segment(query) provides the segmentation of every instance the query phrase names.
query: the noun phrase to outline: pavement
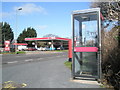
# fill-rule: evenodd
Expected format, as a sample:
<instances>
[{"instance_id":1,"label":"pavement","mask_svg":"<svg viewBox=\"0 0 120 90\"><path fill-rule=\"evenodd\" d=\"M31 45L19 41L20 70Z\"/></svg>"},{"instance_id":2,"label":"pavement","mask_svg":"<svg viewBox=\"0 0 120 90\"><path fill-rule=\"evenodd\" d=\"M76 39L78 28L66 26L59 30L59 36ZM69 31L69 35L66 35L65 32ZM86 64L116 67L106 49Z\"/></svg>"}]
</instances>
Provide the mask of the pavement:
<instances>
[{"instance_id":1,"label":"pavement","mask_svg":"<svg viewBox=\"0 0 120 90\"><path fill-rule=\"evenodd\" d=\"M6 82L7 81L13 81L17 83L25 83L27 84L26 88L100 88L99 82L98 84L97 81L91 80L84 80L78 79L72 80L71 77L71 73L70 69L67 68L64 64L64 62L68 60L66 52L56 52L58 53L40 54L33 54L23 55L3 55L2 75L2 83ZM13 62L18 61L15 63L5 63L9 61L9 62ZM29 61L30 58L33 61Z\"/></svg>"}]
</instances>

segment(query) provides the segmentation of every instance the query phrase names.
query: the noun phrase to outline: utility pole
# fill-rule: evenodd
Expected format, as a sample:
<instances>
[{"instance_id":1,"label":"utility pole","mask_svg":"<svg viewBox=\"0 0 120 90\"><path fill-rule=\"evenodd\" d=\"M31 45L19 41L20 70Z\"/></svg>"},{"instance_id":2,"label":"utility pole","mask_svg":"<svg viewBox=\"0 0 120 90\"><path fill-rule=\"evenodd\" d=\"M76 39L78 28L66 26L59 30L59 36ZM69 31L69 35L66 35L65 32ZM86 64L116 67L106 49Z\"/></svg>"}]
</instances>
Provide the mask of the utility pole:
<instances>
[{"instance_id":1,"label":"utility pole","mask_svg":"<svg viewBox=\"0 0 120 90\"><path fill-rule=\"evenodd\" d=\"M18 14L18 11L22 10L22 8L18 8L17 10L16 8L16 37L15 44L16 42L15 49L16 55L17 53L17 36L18 24L18 16L17 18Z\"/></svg>"}]
</instances>

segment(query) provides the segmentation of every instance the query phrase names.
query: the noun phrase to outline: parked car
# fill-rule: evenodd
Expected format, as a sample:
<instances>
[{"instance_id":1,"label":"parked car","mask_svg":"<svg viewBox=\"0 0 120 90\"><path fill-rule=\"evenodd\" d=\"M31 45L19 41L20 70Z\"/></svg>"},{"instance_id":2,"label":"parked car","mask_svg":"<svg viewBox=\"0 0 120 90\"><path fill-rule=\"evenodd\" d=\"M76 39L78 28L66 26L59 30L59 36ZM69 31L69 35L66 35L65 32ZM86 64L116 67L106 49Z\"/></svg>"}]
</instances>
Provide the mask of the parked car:
<instances>
[{"instance_id":1,"label":"parked car","mask_svg":"<svg viewBox=\"0 0 120 90\"><path fill-rule=\"evenodd\" d=\"M51 48L45 47L45 51L49 51L50 49Z\"/></svg>"},{"instance_id":2,"label":"parked car","mask_svg":"<svg viewBox=\"0 0 120 90\"><path fill-rule=\"evenodd\" d=\"M42 47L42 51L45 51L45 47Z\"/></svg>"},{"instance_id":3,"label":"parked car","mask_svg":"<svg viewBox=\"0 0 120 90\"><path fill-rule=\"evenodd\" d=\"M50 50L55 50L55 48L50 47Z\"/></svg>"},{"instance_id":4,"label":"parked car","mask_svg":"<svg viewBox=\"0 0 120 90\"><path fill-rule=\"evenodd\" d=\"M37 50L42 51L47 51L51 49L47 47L39 47L41 48L37 48Z\"/></svg>"},{"instance_id":5,"label":"parked car","mask_svg":"<svg viewBox=\"0 0 120 90\"><path fill-rule=\"evenodd\" d=\"M41 48L37 48L38 51L41 51Z\"/></svg>"},{"instance_id":6,"label":"parked car","mask_svg":"<svg viewBox=\"0 0 120 90\"><path fill-rule=\"evenodd\" d=\"M46 51L51 50L47 47L42 47L41 49L42 51Z\"/></svg>"},{"instance_id":7,"label":"parked car","mask_svg":"<svg viewBox=\"0 0 120 90\"><path fill-rule=\"evenodd\" d=\"M21 51L26 51L28 49L27 46L18 46L18 50Z\"/></svg>"},{"instance_id":8,"label":"parked car","mask_svg":"<svg viewBox=\"0 0 120 90\"><path fill-rule=\"evenodd\" d=\"M58 47L57 50L64 50L64 48L62 47Z\"/></svg>"},{"instance_id":9,"label":"parked car","mask_svg":"<svg viewBox=\"0 0 120 90\"><path fill-rule=\"evenodd\" d=\"M41 47L37 48L38 51L42 51L43 49L43 47Z\"/></svg>"},{"instance_id":10,"label":"parked car","mask_svg":"<svg viewBox=\"0 0 120 90\"><path fill-rule=\"evenodd\" d=\"M38 50L34 47L28 47L28 49L26 50L30 51L34 51Z\"/></svg>"}]
</instances>

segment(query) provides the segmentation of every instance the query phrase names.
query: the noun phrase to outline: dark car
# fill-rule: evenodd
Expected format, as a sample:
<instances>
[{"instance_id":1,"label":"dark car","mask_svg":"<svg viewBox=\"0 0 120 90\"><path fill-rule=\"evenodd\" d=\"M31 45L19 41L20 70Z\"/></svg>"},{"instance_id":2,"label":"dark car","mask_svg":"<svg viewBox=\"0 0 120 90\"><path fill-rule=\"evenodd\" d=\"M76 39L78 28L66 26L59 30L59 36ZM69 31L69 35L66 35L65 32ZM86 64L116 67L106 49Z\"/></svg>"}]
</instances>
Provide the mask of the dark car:
<instances>
[{"instance_id":1,"label":"dark car","mask_svg":"<svg viewBox=\"0 0 120 90\"><path fill-rule=\"evenodd\" d=\"M28 47L28 49L26 50L30 51L34 51L38 50L34 47Z\"/></svg>"}]
</instances>

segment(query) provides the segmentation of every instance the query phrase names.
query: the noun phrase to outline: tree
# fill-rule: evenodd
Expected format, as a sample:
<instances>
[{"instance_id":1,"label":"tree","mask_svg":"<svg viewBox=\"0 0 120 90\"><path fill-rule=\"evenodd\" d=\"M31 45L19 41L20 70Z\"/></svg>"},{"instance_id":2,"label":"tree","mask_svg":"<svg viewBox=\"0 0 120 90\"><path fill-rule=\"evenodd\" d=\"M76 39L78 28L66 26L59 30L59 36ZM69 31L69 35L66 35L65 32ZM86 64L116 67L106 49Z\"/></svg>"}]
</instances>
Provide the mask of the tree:
<instances>
[{"instance_id":1,"label":"tree","mask_svg":"<svg viewBox=\"0 0 120 90\"><path fill-rule=\"evenodd\" d=\"M37 34L35 29L33 28L29 27L27 28L26 37L30 37L28 38L33 37L37 37Z\"/></svg>"},{"instance_id":2,"label":"tree","mask_svg":"<svg viewBox=\"0 0 120 90\"><path fill-rule=\"evenodd\" d=\"M18 38L17 37L17 42L20 43L25 43L25 39L24 41L25 38L30 38L37 37L37 34L35 29L30 27L26 28L28 29L24 29L22 33L21 32Z\"/></svg>"},{"instance_id":3,"label":"tree","mask_svg":"<svg viewBox=\"0 0 120 90\"><path fill-rule=\"evenodd\" d=\"M104 25L105 28L109 26L112 22L117 21L118 25L117 23L118 27L120 24L120 15L119 17L120 13L120 1L118 0L118 2L116 2L113 0L112 0L108 2L95 2L91 3L91 6L90 7L94 8L99 7L101 10L101 12L105 20L104 19L105 27Z\"/></svg>"},{"instance_id":4,"label":"tree","mask_svg":"<svg viewBox=\"0 0 120 90\"><path fill-rule=\"evenodd\" d=\"M21 32L17 40L18 43L25 43L25 40L24 40L26 37L26 33L27 33L25 29L24 29L22 33Z\"/></svg>"},{"instance_id":5,"label":"tree","mask_svg":"<svg viewBox=\"0 0 120 90\"><path fill-rule=\"evenodd\" d=\"M0 48L2 45L2 23L0 23Z\"/></svg>"},{"instance_id":6,"label":"tree","mask_svg":"<svg viewBox=\"0 0 120 90\"><path fill-rule=\"evenodd\" d=\"M1 22L0 25L0 31L1 35L0 39L2 43L3 46L4 44L5 39L6 40L10 40L10 43L14 38L14 34L11 27L10 26L7 22L3 22L5 23Z\"/></svg>"},{"instance_id":7,"label":"tree","mask_svg":"<svg viewBox=\"0 0 120 90\"><path fill-rule=\"evenodd\" d=\"M110 2L95 2L91 3L91 7L94 8L99 7L101 10L102 15L104 16L105 20L109 20L109 22L114 21L118 21L118 26L120 23L120 15L119 17L120 13L120 1L116 2L114 2L114 0Z\"/></svg>"}]
</instances>

